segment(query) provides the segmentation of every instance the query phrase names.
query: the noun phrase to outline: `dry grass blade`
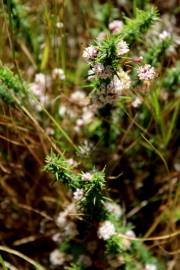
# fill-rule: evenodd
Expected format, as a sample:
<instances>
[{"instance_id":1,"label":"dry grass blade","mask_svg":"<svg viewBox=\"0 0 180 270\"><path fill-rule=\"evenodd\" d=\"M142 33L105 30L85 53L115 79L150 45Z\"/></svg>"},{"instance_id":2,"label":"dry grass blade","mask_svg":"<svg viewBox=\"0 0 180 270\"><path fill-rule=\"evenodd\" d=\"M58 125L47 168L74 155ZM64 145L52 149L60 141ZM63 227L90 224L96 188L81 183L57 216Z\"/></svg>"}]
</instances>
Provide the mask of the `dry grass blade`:
<instances>
[{"instance_id":1,"label":"dry grass blade","mask_svg":"<svg viewBox=\"0 0 180 270\"><path fill-rule=\"evenodd\" d=\"M4 252L6 252L13 255L18 256L20 258L21 258L29 263L34 266L36 270L46 270L45 268L38 263L27 256L15 250L5 246L0 246L0 250Z\"/></svg>"}]
</instances>

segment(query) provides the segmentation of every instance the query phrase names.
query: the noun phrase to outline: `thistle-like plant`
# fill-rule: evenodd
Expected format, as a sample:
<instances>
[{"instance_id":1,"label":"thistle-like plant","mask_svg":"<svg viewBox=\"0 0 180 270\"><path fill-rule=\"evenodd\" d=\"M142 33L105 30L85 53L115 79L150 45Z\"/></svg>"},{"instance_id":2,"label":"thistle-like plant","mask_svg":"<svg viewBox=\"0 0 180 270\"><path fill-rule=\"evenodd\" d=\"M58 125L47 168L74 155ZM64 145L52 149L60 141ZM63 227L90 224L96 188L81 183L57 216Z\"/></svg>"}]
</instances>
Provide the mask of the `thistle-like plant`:
<instances>
[{"instance_id":1,"label":"thistle-like plant","mask_svg":"<svg viewBox=\"0 0 180 270\"><path fill-rule=\"evenodd\" d=\"M136 14L135 18L125 18L125 24L120 32L114 33L109 32L103 40L99 39L95 40L92 45L86 48L83 53L83 57L88 63L90 67L89 74L89 80L91 81L92 93L92 102L97 105L99 117L102 122L101 126L103 135L101 140L106 147L110 146L112 141L111 138L112 130L111 126L112 118L112 112L117 100L123 95L127 95L129 89L133 86L138 85L139 81L143 80L147 81L152 80L155 76L155 70L149 65L145 65L139 68L139 65L142 61L142 57L136 57L132 56L131 47L136 43L138 44L142 37L158 19L158 13L157 9L149 5L146 10L136 10L135 14ZM162 52L166 42L163 42L160 51ZM159 53L159 49L157 49L158 53L156 58L158 58ZM143 63L148 63L145 58Z\"/></svg>"},{"instance_id":2,"label":"thistle-like plant","mask_svg":"<svg viewBox=\"0 0 180 270\"><path fill-rule=\"evenodd\" d=\"M74 197L77 207L83 214L83 218L81 221L84 228L87 227L89 235L95 228L97 231L95 237L96 241L99 239L105 241L105 251L106 255L115 258L118 262L118 256L122 256L123 260L119 262L119 266L124 266L129 270L131 266L134 269L143 269L145 264L150 263L157 264L156 260L150 254L142 243L137 243L136 237L134 233L130 228L129 224L126 224L123 214L123 212L120 206L107 197L107 191L105 197L103 191L107 189L104 171L99 172L94 170L90 173L79 173L75 172L73 167L69 165L67 160L63 157L58 156L52 152L46 159L46 164L45 169L53 174L57 181L61 181L63 183L73 191ZM67 269L86 269L86 268L83 262L78 261L77 256L71 248L72 247L77 245L77 249L82 249L76 241L76 239L68 238L61 246L61 252L66 252L74 254L74 258L75 264ZM136 260L132 259L136 256ZM79 224L80 229L82 225Z\"/></svg>"},{"instance_id":3,"label":"thistle-like plant","mask_svg":"<svg viewBox=\"0 0 180 270\"><path fill-rule=\"evenodd\" d=\"M135 42L142 39L143 36L150 28L159 18L158 11L156 7L149 6L146 10L142 10L136 9L135 15L136 14L135 18L125 18L125 25L121 33L120 32L120 37L126 41L130 46L134 44L134 42Z\"/></svg>"},{"instance_id":4,"label":"thistle-like plant","mask_svg":"<svg viewBox=\"0 0 180 270\"><path fill-rule=\"evenodd\" d=\"M87 217L93 218L99 218L100 214L102 210L102 206L104 199L103 190L105 186L105 176L104 171L100 172L94 170L90 175L90 181L83 180L83 175L74 172L73 168L63 156L59 156L52 152L46 159L46 163L45 170L52 173L55 177L57 181L61 182L66 185L74 191L74 197L80 206L83 212Z\"/></svg>"},{"instance_id":5,"label":"thistle-like plant","mask_svg":"<svg viewBox=\"0 0 180 270\"><path fill-rule=\"evenodd\" d=\"M80 177L79 177L71 170L73 169L71 165L65 159L63 156L58 156L54 153L52 151L50 155L46 157L46 161L47 165L45 166L45 170L52 173L55 177L57 181L61 182L69 187L75 188L79 188L80 186Z\"/></svg>"}]
</instances>

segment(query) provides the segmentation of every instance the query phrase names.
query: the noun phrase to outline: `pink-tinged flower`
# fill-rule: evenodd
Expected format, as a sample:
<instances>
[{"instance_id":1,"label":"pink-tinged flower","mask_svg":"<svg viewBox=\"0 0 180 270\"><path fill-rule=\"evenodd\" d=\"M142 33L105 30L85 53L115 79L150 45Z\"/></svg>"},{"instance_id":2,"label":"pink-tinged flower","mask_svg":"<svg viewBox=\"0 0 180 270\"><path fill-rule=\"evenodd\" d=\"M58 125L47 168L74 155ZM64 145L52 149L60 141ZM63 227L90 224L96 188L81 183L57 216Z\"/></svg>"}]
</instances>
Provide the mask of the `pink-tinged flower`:
<instances>
[{"instance_id":1,"label":"pink-tinged flower","mask_svg":"<svg viewBox=\"0 0 180 270\"><path fill-rule=\"evenodd\" d=\"M156 74L155 71L154 67L150 66L152 65L146 64L145 65L138 68L137 70L138 76L140 80L150 80L154 79Z\"/></svg>"},{"instance_id":2,"label":"pink-tinged flower","mask_svg":"<svg viewBox=\"0 0 180 270\"><path fill-rule=\"evenodd\" d=\"M90 181L92 178L92 174L89 172L85 172L87 173L82 173L82 180L86 181Z\"/></svg>"},{"instance_id":3,"label":"pink-tinged flower","mask_svg":"<svg viewBox=\"0 0 180 270\"><path fill-rule=\"evenodd\" d=\"M96 57L98 52L97 48L93 47L95 46L90 46L86 48L85 48L83 52L83 56L82 54L83 57L87 62L92 60Z\"/></svg>"},{"instance_id":4,"label":"pink-tinged flower","mask_svg":"<svg viewBox=\"0 0 180 270\"><path fill-rule=\"evenodd\" d=\"M127 53L128 52L129 52L128 44L124 41L122 40L118 42L117 47L117 51L116 49L117 53L117 56L121 56Z\"/></svg>"},{"instance_id":5,"label":"pink-tinged flower","mask_svg":"<svg viewBox=\"0 0 180 270\"><path fill-rule=\"evenodd\" d=\"M123 29L123 25L122 21L119 20L115 20L109 23L109 30L113 33L120 33L122 30Z\"/></svg>"},{"instance_id":6,"label":"pink-tinged flower","mask_svg":"<svg viewBox=\"0 0 180 270\"><path fill-rule=\"evenodd\" d=\"M104 65L100 63L96 64L92 69L92 70L95 74L99 76L103 73L104 69Z\"/></svg>"},{"instance_id":7,"label":"pink-tinged flower","mask_svg":"<svg viewBox=\"0 0 180 270\"><path fill-rule=\"evenodd\" d=\"M133 56L132 61L136 63L141 63L143 61L143 57L141 56L139 57L134 57Z\"/></svg>"}]
</instances>

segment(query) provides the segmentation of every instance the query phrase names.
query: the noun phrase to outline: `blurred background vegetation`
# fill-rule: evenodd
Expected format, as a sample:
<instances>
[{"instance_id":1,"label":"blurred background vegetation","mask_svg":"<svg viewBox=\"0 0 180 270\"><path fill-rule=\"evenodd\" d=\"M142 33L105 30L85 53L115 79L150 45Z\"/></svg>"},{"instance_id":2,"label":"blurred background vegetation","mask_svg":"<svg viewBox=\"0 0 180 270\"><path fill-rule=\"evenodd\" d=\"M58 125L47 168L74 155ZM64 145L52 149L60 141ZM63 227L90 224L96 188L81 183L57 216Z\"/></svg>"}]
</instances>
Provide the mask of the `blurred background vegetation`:
<instances>
[{"instance_id":1,"label":"blurred background vegetation","mask_svg":"<svg viewBox=\"0 0 180 270\"><path fill-rule=\"evenodd\" d=\"M2 251L0 259L1 269L16 269L21 270L32 269L34 262L36 269L42 269L35 262L39 262L47 269L51 269L49 262L49 254L56 246L52 238L56 231L55 217L70 201L71 195L63 185L53 181L50 175L43 170L45 157L53 150L60 154L65 153L67 158L75 158L78 164L77 171L88 170L94 165L101 170L106 166L109 192L114 199L120 201L125 210L126 219L132 224L137 235L144 237L167 235L178 231L180 220L180 147L180 123L179 119L180 87L179 37L180 7L178 0L161 1L119 0L110 1L86 0L47 0L41 1L1 0L0 6L0 142L0 249L8 245L11 249ZM93 121L76 130L76 120L80 117L82 108L78 100L73 100L72 93L78 90L83 91L88 95L91 89L87 80L87 67L82 58L82 52L94 38L108 27L108 23L116 19L124 20L124 16L135 17L137 7L144 10L149 2L157 7L162 21L131 47L134 55L142 55L146 62L155 66L158 71L158 77L151 87L152 92L146 96L142 105L136 109L127 98L122 99L113 113L107 147L104 135L103 119L94 113ZM179 270L180 260L180 240L178 235L163 241L148 242L147 245L154 255L166 263L168 270ZM39 72L47 75L46 90L49 102L41 107L38 100L26 90ZM159 43L155 41L162 30L170 31L174 37L173 42ZM50 75L56 67L64 69L66 80L50 80ZM24 260L11 254L14 250L28 256ZM107 269L100 265L98 269Z\"/></svg>"}]
</instances>

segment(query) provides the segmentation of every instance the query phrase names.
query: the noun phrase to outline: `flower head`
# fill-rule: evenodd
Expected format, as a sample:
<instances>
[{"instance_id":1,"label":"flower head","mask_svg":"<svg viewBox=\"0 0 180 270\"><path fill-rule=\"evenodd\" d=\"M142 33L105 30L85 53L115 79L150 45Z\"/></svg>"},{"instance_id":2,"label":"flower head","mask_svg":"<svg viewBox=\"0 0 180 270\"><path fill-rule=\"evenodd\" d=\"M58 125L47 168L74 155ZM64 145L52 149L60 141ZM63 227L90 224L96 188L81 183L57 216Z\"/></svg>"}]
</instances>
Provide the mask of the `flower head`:
<instances>
[{"instance_id":1,"label":"flower head","mask_svg":"<svg viewBox=\"0 0 180 270\"><path fill-rule=\"evenodd\" d=\"M114 215L116 218L120 218L122 215L122 210L120 206L118 204L110 202L106 202L105 204L105 208L106 208L108 212L114 214Z\"/></svg>"},{"instance_id":2,"label":"flower head","mask_svg":"<svg viewBox=\"0 0 180 270\"><path fill-rule=\"evenodd\" d=\"M124 71L120 71L119 73L118 71L118 77L116 74L110 84L108 86L109 91L113 91L119 95L121 94L123 90L126 90L130 88L131 82L129 75L125 72Z\"/></svg>"},{"instance_id":3,"label":"flower head","mask_svg":"<svg viewBox=\"0 0 180 270\"><path fill-rule=\"evenodd\" d=\"M92 178L92 174L89 172L85 172L87 173L82 173L81 178L82 176L82 180L86 181L90 181Z\"/></svg>"},{"instance_id":4,"label":"flower head","mask_svg":"<svg viewBox=\"0 0 180 270\"><path fill-rule=\"evenodd\" d=\"M138 68L137 70L138 76L140 80L150 80L154 79L156 74L155 75L155 71L154 67L150 66L152 65L146 64L145 65Z\"/></svg>"},{"instance_id":5,"label":"flower head","mask_svg":"<svg viewBox=\"0 0 180 270\"><path fill-rule=\"evenodd\" d=\"M56 249L50 253L50 255L49 259L52 265L55 266L59 266L64 264L65 260L65 256L66 254L62 252L57 249Z\"/></svg>"},{"instance_id":6,"label":"flower head","mask_svg":"<svg viewBox=\"0 0 180 270\"><path fill-rule=\"evenodd\" d=\"M90 46L86 48L85 48L83 52L83 56L82 54L83 57L87 62L92 60L96 57L98 52L97 48L93 47L95 46Z\"/></svg>"},{"instance_id":7,"label":"flower head","mask_svg":"<svg viewBox=\"0 0 180 270\"><path fill-rule=\"evenodd\" d=\"M91 151L92 153L93 148L93 144L88 142L86 139L83 144L80 146L79 147L80 155L82 156L86 156L90 155Z\"/></svg>"},{"instance_id":8,"label":"flower head","mask_svg":"<svg viewBox=\"0 0 180 270\"><path fill-rule=\"evenodd\" d=\"M109 221L107 220L103 222L100 226L98 230L98 236L100 239L107 240L110 238L111 238L111 236L115 234L115 229L114 225Z\"/></svg>"},{"instance_id":9,"label":"flower head","mask_svg":"<svg viewBox=\"0 0 180 270\"><path fill-rule=\"evenodd\" d=\"M128 44L124 41L122 40L118 42L116 52L117 50L117 56L121 56L125 54L129 51Z\"/></svg>"}]
</instances>

